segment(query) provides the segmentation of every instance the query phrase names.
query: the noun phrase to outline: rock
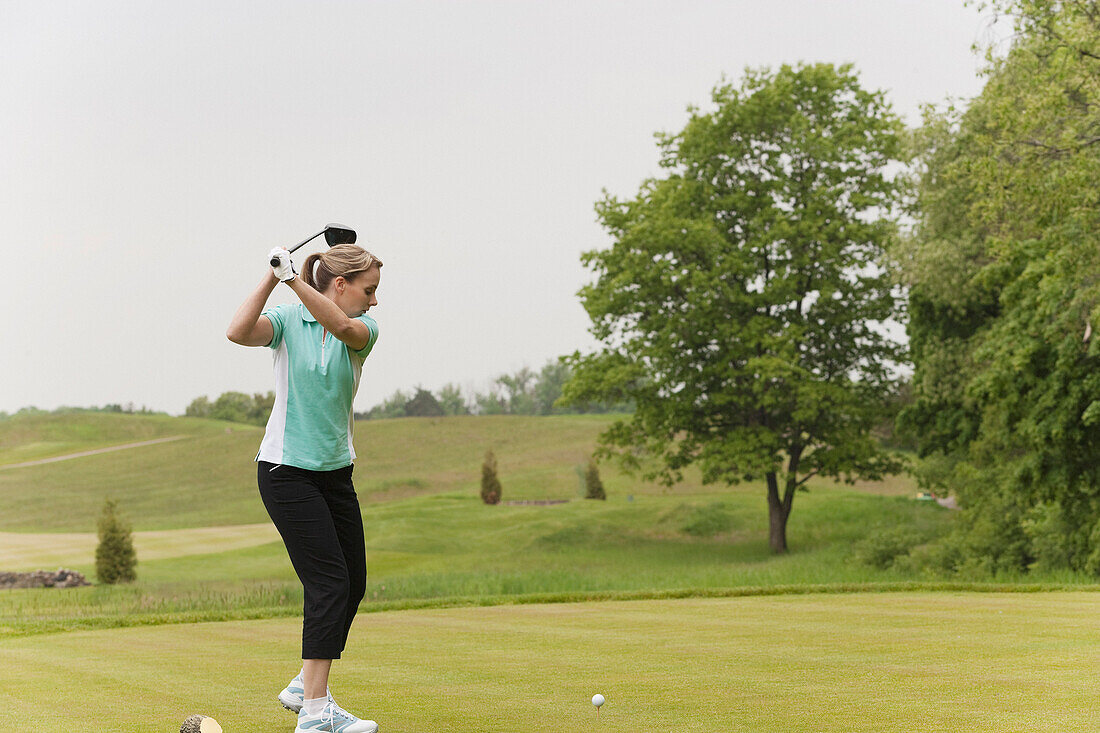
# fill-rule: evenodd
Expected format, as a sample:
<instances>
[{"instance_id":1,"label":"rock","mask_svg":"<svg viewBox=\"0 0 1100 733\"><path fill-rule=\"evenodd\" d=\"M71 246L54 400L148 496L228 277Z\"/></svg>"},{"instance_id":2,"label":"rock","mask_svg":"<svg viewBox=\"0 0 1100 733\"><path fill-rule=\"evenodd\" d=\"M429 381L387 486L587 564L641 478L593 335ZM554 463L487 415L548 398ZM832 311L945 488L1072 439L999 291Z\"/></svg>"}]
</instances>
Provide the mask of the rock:
<instances>
[{"instance_id":1,"label":"rock","mask_svg":"<svg viewBox=\"0 0 1100 733\"><path fill-rule=\"evenodd\" d=\"M68 588L92 585L87 580L84 575L76 571L61 568L56 571L49 571L41 570L23 573L17 572L0 572L0 589L37 588L43 587Z\"/></svg>"},{"instance_id":2,"label":"rock","mask_svg":"<svg viewBox=\"0 0 1100 733\"><path fill-rule=\"evenodd\" d=\"M196 714L187 718L181 726L180 733L223 733L221 726L212 718L200 714Z\"/></svg>"}]
</instances>

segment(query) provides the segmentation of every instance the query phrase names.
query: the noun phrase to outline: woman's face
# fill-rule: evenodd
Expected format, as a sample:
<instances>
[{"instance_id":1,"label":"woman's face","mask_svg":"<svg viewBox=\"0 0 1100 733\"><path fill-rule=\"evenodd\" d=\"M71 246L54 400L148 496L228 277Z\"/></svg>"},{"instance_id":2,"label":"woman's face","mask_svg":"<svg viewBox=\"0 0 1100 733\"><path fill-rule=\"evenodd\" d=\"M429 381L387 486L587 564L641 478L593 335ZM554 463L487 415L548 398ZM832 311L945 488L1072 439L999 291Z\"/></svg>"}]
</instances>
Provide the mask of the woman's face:
<instances>
[{"instance_id":1,"label":"woman's face","mask_svg":"<svg viewBox=\"0 0 1100 733\"><path fill-rule=\"evenodd\" d=\"M380 267L372 267L368 270L355 275L349 280L339 276L334 282L334 294L332 299L343 311L347 315L354 318L366 312L369 308L378 304L376 293L380 279Z\"/></svg>"}]
</instances>

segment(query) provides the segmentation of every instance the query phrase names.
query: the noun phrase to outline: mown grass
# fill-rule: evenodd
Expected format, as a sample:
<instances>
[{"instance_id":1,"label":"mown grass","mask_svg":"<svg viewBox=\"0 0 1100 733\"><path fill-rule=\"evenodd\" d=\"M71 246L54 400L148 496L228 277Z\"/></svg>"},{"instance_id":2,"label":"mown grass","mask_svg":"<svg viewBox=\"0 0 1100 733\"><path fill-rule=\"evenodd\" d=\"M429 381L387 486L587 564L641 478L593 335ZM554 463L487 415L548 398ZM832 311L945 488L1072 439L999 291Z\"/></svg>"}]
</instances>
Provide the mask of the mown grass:
<instances>
[{"instance_id":1,"label":"mown grass","mask_svg":"<svg viewBox=\"0 0 1100 733\"><path fill-rule=\"evenodd\" d=\"M331 684L334 695L348 709L378 721L384 730L411 733L463 731L546 733L560 730L734 732L1027 731L1095 731L1095 684L1091 673L1100 657L1100 593L1035 593L905 592L801 595L436 609L360 615L344 658L335 664ZM129 733L176 729L186 716L197 711L217 718L227 731L291 730L294 719L275 702L275 695L297 670L300 625L297 619L268 620L123 629L0 640L0 664L14 671L0 691L0 722L10 730L25 730L30 700L36 727L58 730L101 729ZM589 700L598 691L608 699L598 718Z\"/></svg>"},{"instance_id":2,"label":"mown grass","mask_svg":"<svg viewBox=\"0 0 1100 733\"><path fill-rule=\"evenodd\" d=\"M117 413L61 413L37 415L16 415L0 420L0 466L47 458L94 449L179 435L194 435L213 434L225 429L230 424L213 421L171 417L166 415L132 415Z\"/></svg>"}]
</instances>

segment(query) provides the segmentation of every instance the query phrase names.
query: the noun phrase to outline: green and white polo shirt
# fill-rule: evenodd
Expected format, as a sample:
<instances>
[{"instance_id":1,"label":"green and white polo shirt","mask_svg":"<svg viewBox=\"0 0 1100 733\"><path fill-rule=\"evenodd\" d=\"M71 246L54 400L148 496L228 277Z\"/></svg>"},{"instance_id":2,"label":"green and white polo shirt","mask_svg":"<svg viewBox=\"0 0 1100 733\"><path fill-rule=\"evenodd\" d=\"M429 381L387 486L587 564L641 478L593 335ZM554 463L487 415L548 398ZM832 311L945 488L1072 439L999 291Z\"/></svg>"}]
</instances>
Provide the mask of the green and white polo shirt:
<instances>
[{"instance_id":1,"label":"green and white polo shirt","mask_svg":"<svg viewBox=\"0 0 1100 733\"><path fill-rule=\"evenodd\" d=\"M353 425L353 399L359 386L362 364L378 339L378 324L366 313L358 317L370 330L369 344L361 351L354 351L326 330L302 304L283 304L263 311L273 326L273 337L269 346L273 351L275 382L275 401L256 460L319 471L335 470L350 465L356 457L352 443Z\"/></svg>"}]
</instances>

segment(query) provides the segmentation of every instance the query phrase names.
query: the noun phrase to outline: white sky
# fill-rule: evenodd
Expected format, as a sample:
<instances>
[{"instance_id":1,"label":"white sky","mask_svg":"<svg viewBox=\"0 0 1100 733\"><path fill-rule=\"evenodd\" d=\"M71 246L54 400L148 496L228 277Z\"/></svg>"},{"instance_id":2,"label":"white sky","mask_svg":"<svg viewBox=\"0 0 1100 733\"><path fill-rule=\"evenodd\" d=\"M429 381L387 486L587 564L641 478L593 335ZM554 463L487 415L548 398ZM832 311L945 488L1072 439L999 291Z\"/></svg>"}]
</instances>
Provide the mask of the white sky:
<instances>
[{"instance_id":1,"label":"white sky","mask_svg":"<svg viewBox=\"0 0 1100 733\"><path fill-rule=\"evenodd\" d=\"M382 336L366 366L355 408L367 409L399 388L487 387L491 377L593 345L576 291L590 279L579 253L610 243L593 214L602 189L631 197L645 178L659 173L653 133L683 128L689 103L708 108L710 91L724 75L737 82L744 67L815 61L854 62L866 87L887 89L897 111L915 125L921 103L974 96L982 87L972 43L988 40L991 19L958 0L801 0L514 2L432 1L72 2L5 0L0 5L0 246L6 263L0 327L0 410L128 403L179 414L195 396L273 388L269 351L233 346L223 335L233 311L262 277L269 248L292 245L331 222L345 223L385 264L375 310ZM280 287L270 302L291 302L294 294Z\"/></svg>"}]
</instances>

